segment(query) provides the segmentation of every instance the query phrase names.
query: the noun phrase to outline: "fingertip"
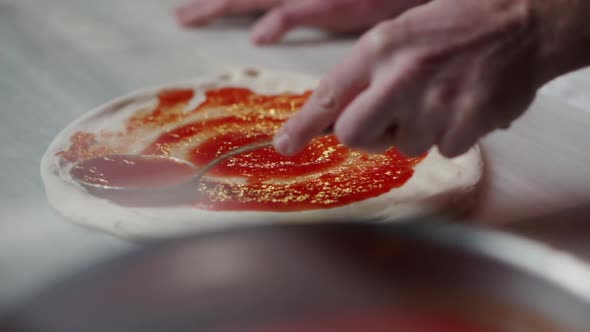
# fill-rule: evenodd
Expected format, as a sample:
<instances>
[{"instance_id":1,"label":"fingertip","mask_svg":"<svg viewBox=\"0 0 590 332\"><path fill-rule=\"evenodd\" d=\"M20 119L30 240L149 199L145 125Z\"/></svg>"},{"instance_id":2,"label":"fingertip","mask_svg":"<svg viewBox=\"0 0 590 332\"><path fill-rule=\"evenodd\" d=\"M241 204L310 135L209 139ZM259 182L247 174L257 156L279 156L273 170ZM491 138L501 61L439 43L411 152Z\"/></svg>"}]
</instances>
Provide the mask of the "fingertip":
<instances>
[{"instance_id":1,"label":"fingertip","mask_svg":"<svg viewBox=\"0 0 590 332\"><path fill-rule=\"evenodd\" d=\"M267 17L265 17L253 27L251 35L251 39L254 44L259 45L266 45L273 44L279 41L285 32L283 31L276 26L272 24L271 20Z\"/></svg>"},{"instance_id":2,"label":"fingertip","mask_svg":"<svg viewBox=\"0 0 590 332\"><path fill-rule=\"evenodd\" d=\"M398 150L408 157L417 157L422 155L430 149L435 143L434 134L428 129L421 129L420 126L416 126L408 130L404 130L399 134L396 142L396 146Z\"/></svg>"},{"instance_id":3,"label":"fingertip","mask_svg":"<svg viewBox=\"0 0 590 332\"><path fill-rule=\"evenodd\" d=\"M426 147L424 146L420 146L415 144L413 145L406 146L402 145L395 146L404 156L409 157L418 157L422 155L428 151L431 147L431 146Z\"/></svg>"},{"instance_id":4,"label":"fingertip","mask_svg":"<svg viewBox=\"0 0 590 332\"><path fill-rule=\"evenodd\" d=\"M210 23L216 18L225 14L227 9L227 3L224 1L208 1L192 0L192 1L176 9L176 16L180 24L187 27L198 26L204 26Z\"/></svg>"},{"instance_id":5,"label":"fingertip","mask_svg":"<svg viewBox=\"0 0 590 332\"><path fill-rule=\"evenodd\" d=\"M265 45L264 39L259 36L252 35L251 38L252 45L253 44L258 46L262 46Z\"/></svg>"},{"instance_id":6,"label":"fingertip","mask_svg":"<svg viewBox=\"0 0 590 332\"><path fill-rule=\"evenodd\" d=\"M302 23L305 17L306 16L301 17L301 8L294 6L290 6L284 5L272 10L262 17L254 26L252 36L255 43L259 45L264 45L277 43L281 38L293 28Z\"/></svg>"},{"instance_id":7,"label":"fingertip","mask_svg":"<svg viewBox=\"0 0 590 332\"><path fill-rule=\"evenodd\" d=\"M439 152L445 157L450 158L454 158L459 156L466 152L476 141L469 136L474 136L466 130L461 131L455 130L456 131L449 132L445 135L438 146Z\"/></svg>"},{"instance_id":8,"label":"fingertip","mask_svg":"<svg viewBox=\"0 0 590 332\"><path fill-rule=\"evenodd\" d=\"M175 14L177 21L181 26L185 27L189 27L205 25L206 23L205 21L200 18L194 15L194 14L191 9L183 8L180 8L176 9Z\"/></svg>"},{"instance_id":9,"label":"fingertip","mask_svg":"<svg viewBox=\"0 0 590 332\"><path fill-rule=\"evenodd\" d=\"M438 145L438 149L441 155L442 155L447 158L451 158L455 157L457 149L455 145L450 141L447 139L443 139Z\"/></svg>"},{"instance_id":10,"label":"fingertip","mask_svg":"<svg viewBox=\"0 0 590 332\"><path fill-rule=\"evenodd\" d=\"M463 150L454 145L440 145L438 148L440 154L449 159L455 158L461 155L468 150Z\"/></svg>"},{"instance_id":11,"label":"fingertip","mask_svg":"<svg viewBox=\"0 0 590 332\"><path fill-rule=\"evenodd\" d=\"M477 143L480 138L491 132L494 128L491 122L484 117L476 117L474 118L469 118L452 127L445 133L443 135L439 145L440 153L449 158L457 157L465 153Z\"/></svg>"},{"instance_id":12,"label":"fingertip","mask_svg":"<svg viewBox=\"0 0 590 332\"><path fill-rule=\"evenodd\" d=\"M345 146L353 148L361 148L365 150L363 143L362 137L359 133L355 126L349 126L347 122L343 121L342 117L339 117L335 123L334 128L334 134L337 138L339 142Z\"/></svg>"},{"instance_id":13,"label":"fingertip","mask_svg":"<svg viewBox=\"0 0 590 332\"><path fill-rule=\"evenodd\" d=\"M283 155L287 156L291 156L295 155L305 148L305 145L298 144L297 141L293 140L290 136L286 134L278 135L274 138L273 145L276 151Z\"/></svg>"},{"instance_id":14,"label":"fingertip","mask_svg":"<svg viewBox=\"0 0 590 332\"><path fill-rule=\"evenodd\" d=\"M300 111L291 117L276 134L273 142L276 150L282 154L287 155L292 155L296 154L305 148L310 141L317 136L322 134L324 129L329 125L323 125L323 122L316 119L316 121L310 120L313 118Z\"/></svg>"},{"instance_id":15,"label":"fingertip","mask_svg":"<svg viewBox=\"0 0 590 332\"><path fill-rule=\"evenodd\" d=\"M253 32L251 38L252 43L259 46L269 45L274 43L277 41L273 38L267 32L263 33Z\"/></svg>"},{"instance_id":16,"label":"fingertip","mask_svg":"<svg viewBox=\"0 0 590 332\"><path fill-rule=\"evenodd\" d=\"M284 155L291 155L292 153L290 136L286 133L284 132L280 132L274 137L273 144L274 148L280 153Z\"/></svg>"}]
</instances>

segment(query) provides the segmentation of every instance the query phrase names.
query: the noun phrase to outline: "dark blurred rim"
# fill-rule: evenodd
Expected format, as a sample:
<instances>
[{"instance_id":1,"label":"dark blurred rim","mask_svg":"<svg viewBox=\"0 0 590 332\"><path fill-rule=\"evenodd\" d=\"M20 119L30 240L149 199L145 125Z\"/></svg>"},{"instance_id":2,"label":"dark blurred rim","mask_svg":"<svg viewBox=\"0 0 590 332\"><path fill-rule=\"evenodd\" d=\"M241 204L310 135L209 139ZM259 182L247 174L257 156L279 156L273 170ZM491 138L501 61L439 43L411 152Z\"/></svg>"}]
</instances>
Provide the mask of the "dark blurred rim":
<instances>
[{"instance_id":1,"label":"dark blurred rim","mask_svg":"<svg viewBox=\"0 0 590 332\"><path fill-rule=\"evenodd\" d=\"M203 240L221 240L228 236L235 236L245 232L280 232L301 231L305 232L320 229L337 231L343 229L373 232L386 236L391 235L398 238L460 251L491 260L515 269L530 277L534 277L543 280L578 299L585 307L590 308L590 266L569 253L558 251L543 244L514 235L464 224L451 224L449 219L438 217L418 218L399 223L392 223L376 220L364 222L333 222L281 225L260 225L205 232L187 236L179 241L168 241L153 243L143 250L136 251L107 263L107 265L129 262L130 259L149 256L162 250L172 249L179 244ZM101 272L101 266L97 266L94 272Z\"/></svg>"},{"instance_id":2,"label":"dark blurred rim","mask_svg":"<svg viewBox=\"0 0 590 332\"><path fill-rule=\"evenodd\" d=\"M181 237L176 239L193 241L201 239L222 238L228 235L242 232L273 231L303 231L321 228L332 229L336 230L340 228L364 229L381 233L394 233L399 236L425 243L429 242L444 247L472 253L479 256L486 257L548 282L578 298L590 307L590 265L569 252L560 251L542 243L517 235L463 223L458 224L454 219L439 216L428 215L394 222L376 218L366 220L362 222L318 222L283 224L257 224L227 229L214 229L196 234ZM163 244L159 241L148 241L143 243ZM144 252L149 255L151 249ZM156 244L156 249L161 247Z\"/></svg>"},{"instance_id":3,"label":"dark blurred rim","mask_svg":"<svg viewBox=\"0 0 590 332\"><path fill-rule=\"evenodd\" d=\"M573 254L565 251L560 251L542 243L517 235L463 223L456 223L453 219L437 216L425 216L401 221L392 222L379 219L369 219L362 222L312 222L301 224L273 224L251 225L228 229L209 230L192 236L182 237L191 241L208 238L214 238L245 231L254 231L273 230L277 231L302 230L317 228L325 228L337 230L339 228L367 229L382 233L394 233L398 236L427 243L429 242L444 247L472 253L479 256L486 257L548 282L578 298L590 307L590 265Z\"/></svg>"},{"instance_id":4,"label":"dark blurred rim","mask_svg":"<svg viewBox=\"0 0 590 332\"><path fill-rule=\"evenodd\" d=\"M410 238L427 241L449 248L454 248L490 258L499 262L516 268L535 277L549 282L577 297L590 307L590 265L569 252L560 251L542 243L519 236L489 229L480 228L468 225L441 223L423 222L419 223L398 225L394 227L386 227L390 232L394 232Z\"/></svg>"}]
</instances>

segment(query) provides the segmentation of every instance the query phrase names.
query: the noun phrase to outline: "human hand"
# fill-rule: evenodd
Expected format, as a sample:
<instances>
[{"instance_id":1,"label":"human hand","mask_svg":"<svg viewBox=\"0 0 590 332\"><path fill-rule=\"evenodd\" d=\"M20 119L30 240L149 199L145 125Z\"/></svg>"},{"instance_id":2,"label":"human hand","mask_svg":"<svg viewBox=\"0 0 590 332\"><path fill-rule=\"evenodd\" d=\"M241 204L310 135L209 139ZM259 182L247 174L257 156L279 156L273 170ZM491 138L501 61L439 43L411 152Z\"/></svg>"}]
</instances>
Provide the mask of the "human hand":
<instances>
[{"instance_id":1,"label":"human hand","mask_svg":"<svg viewBox=\"0 0 590 332\"><path fill-rule=\"evenodd\" d=\"M191 2L177 9L176 14L180 23L186 26L193 26L206 25L218 18L229 15L242 15L249 14L259 11L269 11L254 27L252 31L252 40L258 44L268 44L277 42L290 30L299 26L308 26L320 28L333 32L350 32L363 30L371 27L381 21L398 15L411 7L425 3L428 0L269 0L192 0Z\"/></svg>"},{"instance_id":2,"label":"human hand","mask_svg":"<svg viewBox=\"0 0 590 332\"><path fill-rule=\"evenodd\" d=\"M581 66L580 45L588 45L588 27L584 27L584 14L589 14L587 1L571 0L536 1L532 0L437 0L413 9L395 19L384 22L365 34L356 45L350 55L324 78L308 102L279 132L275 140L275 148L283 154L294 154L303 148L308 141L333 124L338 139L347 146L375 152L380 152L394 145L407 155L419 155L436 144L444 156L453 157L464 153L482 136L497 128L507 128L513 120L525 111L533 99L538 88L550 79Z\"/></svg>"}]
</instances>

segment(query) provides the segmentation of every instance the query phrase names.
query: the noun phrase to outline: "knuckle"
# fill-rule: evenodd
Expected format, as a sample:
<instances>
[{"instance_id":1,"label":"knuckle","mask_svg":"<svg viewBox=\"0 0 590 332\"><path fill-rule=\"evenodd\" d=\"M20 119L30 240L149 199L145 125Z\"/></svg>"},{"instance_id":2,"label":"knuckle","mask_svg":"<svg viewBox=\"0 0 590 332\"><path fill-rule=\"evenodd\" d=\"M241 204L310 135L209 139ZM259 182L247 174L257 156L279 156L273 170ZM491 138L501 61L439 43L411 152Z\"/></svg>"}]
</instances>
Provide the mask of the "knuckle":
<instances>
[{"instance_id":1,"label":"knuckle","mask_svg":"<svg viewBox=\"0 0 590 332\"><path fill-rule=\"evenodd\" d=\"M392 48L392 22L381 22L362 37L359 43L361 50L375 57L379 56L385 53Z\"/></svg>"},{"instance_id":2,"label":"knuckle","mask_svg":"<svg viewBox=\"0 0 590 332\"><path fill-rule=\"evenodd\" d=\"M484 108L489 102L488 94L480 91L471 91L471 92L464 94L461 98L458 104L458 110L461 112L466 112L470 113L472 112L476 112Z\"/></svg>"},{"instance_id":3,"label":"knuckle","mask_svg":"<svg viewBox=\"0 0 590 332\"><path fill-rule=\"evenodd\" d=\"M438 49L428 46L424 46L422 47L410 47L402 52L400 56L403 59L406 72L419 75L424 79L432 82L434 76L434 81L441 81L437 77L443 76L445 56Z\"/></svg>"},{"instance_id":4,"label":"knuckle","mask_svg":"<svg viewBox=\"0 0 590 332\"><path fill-rule=\"evenodd\" d=\"M518 29L524 32L529 30L534 27L536 19L535 18L535 10L532 2L528 1L519 1L511 4L512 5L509 16L509 23Z\"/></svg>"},{"instance_id":5,"label":"knuckle","mask_svg":"<svg viewBox=\"0 0 590 332\"><path fill-rule=\"evenodd\" d=\"M394 34L400 42L403 41L411 41L420 37L419 31L420 32L423 24L422 20L417 22L413 17L401 16L391 22L389 29L390 33Z\"/></svg>"},{"instance_id":6,"label":"knuckle","mask_svg":"<svg viewBox=\"0 0 590 332\"><path fill-rule=\"evenodd\" d=\"M372 30L373 33L384 35L390 34L394 25L394 21L382 21L377 24Z\"/></svg>"},{"instance_id":7,"label":"knuckle","mask_svg":"<svg viewBox=\"0 0 590 332\"><path fill-rule=\"evenodd\" d=\"M393 69L396 74L383 77L383 82L390 91L398 87L405 86L407 87L419 85L423 86L426 85L432 71L430 65L430 59L412 50L398 52L394 63L387 64L386 69ZM391 64L398 67L394 69Z\"/></svg>"},{"instance_id":8,"label":"knuckle","mask_svg":"<svg viewBox=\"0 0 590 332\"><path fill-rule=\"evenodd\" d=\"M417 73L425 71L425 67L428 62L428 60L427 56L422 53L414 53L408 55L404 65L405 65L406 69L406 72L411 73Z\"/></svg>"},{"instance_id":9,"label":"knuckle","mask_svg":"<svg viewBox=\"0 0 590 332\"><path fill-rule=\"evenodd\" d=\"M431 110L438 110L442 108L449 108L453 102L456 96L456 91L457 91L452 83L445 82L441 82L428 90L424 99L424 107L427 112Z\"/></svg>"},{"instance_id":10,"label":"knuckle","mask_svg":"<svg viewBox=\"0 0 590 332\"><path fill-rule=\"evenodd\" d=\"M440 87L436 87L427 92L424 101L424 108L426 112L434 111L439 110L449 104L449 102L444 93Z\"/></svg>"}]
</instances>

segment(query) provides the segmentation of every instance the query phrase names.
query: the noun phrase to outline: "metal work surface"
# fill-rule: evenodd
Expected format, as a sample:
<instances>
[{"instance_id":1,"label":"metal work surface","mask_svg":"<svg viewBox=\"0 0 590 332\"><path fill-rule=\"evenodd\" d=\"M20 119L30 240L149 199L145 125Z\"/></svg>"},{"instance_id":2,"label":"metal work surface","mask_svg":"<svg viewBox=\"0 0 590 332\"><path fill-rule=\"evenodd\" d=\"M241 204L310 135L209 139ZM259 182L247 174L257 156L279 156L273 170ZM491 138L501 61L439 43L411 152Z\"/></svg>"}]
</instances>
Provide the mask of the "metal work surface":
<instances>
[{"instance_id":1,"label":"metal work surface","mask_svg":"<svg viewBox=\"0 0 590 332\"><path fill-rule=\"evenodd\" d=\"M47 204L39 174L39 160L50 141L65 125L84 112L108 100L135 89L167 82L188 79L234 64L255 65L277 69L298 71L320 75L345 55L354 39L336 40L310 30L299 30L278 47L257 48L250 45L247 30L248 20L227 21L202 30L183 30L176 25L171 14L178 1L146 0L117 1L113 0L0 0L0 124L0 159L2 166L0 179L0 309L35 291L57 278L106 256L133 248L130 244L107 235L81 228L64 222ZM554 96L540 96L530 111L508 131L495 133L483 141L488 167L488 174L480 203L472 217L476 222L502 223L539 214L587 200L590 196L590 151L587 143L590 137L590 113L565 104L584 104L584 99L571 97L572 91L566 81L561 81L545 92ZM584 79L590 75L582 73L573 79ZM560 94L570 99L559 99Z\"/></svg>"}]
</instances>

